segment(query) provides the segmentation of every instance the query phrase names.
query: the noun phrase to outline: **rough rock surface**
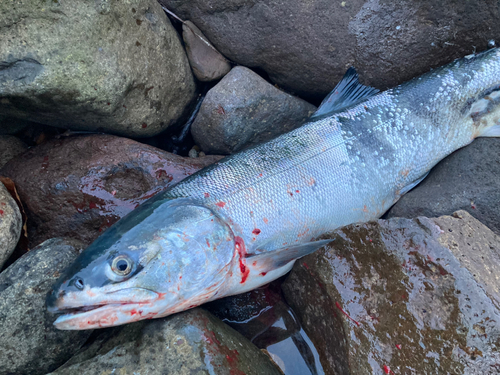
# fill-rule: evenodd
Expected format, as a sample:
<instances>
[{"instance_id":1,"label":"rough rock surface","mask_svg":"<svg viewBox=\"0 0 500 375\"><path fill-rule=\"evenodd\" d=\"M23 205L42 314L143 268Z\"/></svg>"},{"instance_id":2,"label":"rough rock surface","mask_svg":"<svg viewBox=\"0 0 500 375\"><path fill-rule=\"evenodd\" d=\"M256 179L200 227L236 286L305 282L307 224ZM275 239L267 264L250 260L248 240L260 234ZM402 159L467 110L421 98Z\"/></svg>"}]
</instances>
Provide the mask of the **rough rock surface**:
<instances>
[{"instance_id":1,"label":"rough rock surface","mask_svg":"<svg viewBox=\"0 0 500 375\"><path fill-rule=\"evenodd\" d=\"M0 135L0 168L2 168L9 160L23 152L27 149L27 145L17 137L5 135Z\"/></svg>"},{"instance_id":2,"label":"rough rock surface","mask_svg":"<svg viewBox=\"0 0 500 375\"><path fill-rule=\"evenodd\" d=\"M13 252L20 237L22 226L22 217L17 204L1 181L0 184L0 270L8 258Z\"/></svg>"},{"instance_id":3,"label":"rough rock surface","mask_svg":"<svg viewBox=\"0 0 500 375\"><path fill-rule=\"evenodd\" d=\"M291 274L283 286L287 300L298 314L306 330L320 352L326 373L359 374L492 374L500 362L500 294L500 237L464 211L459 211L452 217L406 219L396 218L345 227L325 237L335 239L329 245L297 262Z\"/></svg>"},{"instance_id":4,"label":"rough rock surface","mask_svg":"<svg viewBox=\"0 0 500 375\"><path fill-rule=\"evenodd\" d=\"M183 39L185 43L187 56L194 74L199 81L207 82L217 80L221 78L231 70L231 65L228 60L217 51L210 42L196 26L190 21L184 22L182 27L183 33Z\"/></svg>"},{"instance_id":5,"label":"rough rock surface","mask_svg":"<svg viewBox=\"0 0 500 375\"><path fill-rule=\"evenodd\" d=\"M292 96L274 87L248 68L242 67L235 67L213 88L206 95L199 112L192 126L191 131L194 139L204 152L215 154L230 154L252 145L269 140L281 134L301 126L311 114L315 112L316 107L298 98Z\"/></svg>"},{"instance_id":6,"label":"rough rock surface","mask_svg":"<svg viewBox=\"0 0 500 375\"><path fill-rule=\"evenodd\" d=\"M19 374L30 375L44 374L57 368L70 358L72 354L80 348L90 335L92 331L61 331L54 328L53 324L55 317L46 311L45 302L46 295L62 271L74 261L84 245L78 241L63 239L51 239L24 255L0 274L0 375Z\"/></svg>"},{"instance_id":7,"label":"rough rock surface","mask_svg":"<svg viewBox=\"0 0 500 375\"><path fill-rule=\"evenodd\" d=\"M254 375L280 375L279 371L270 360L245 338L202 309L194 309L163 319L139 322L110 330L97 338L97 340L59 369L53 373L58 375L79 373L84 375L119 374L180 375L203 374L234 375L239 374Z\"/></svg>"},{"instance_id":8,"label":"rough rock surface","mask_svg":"<svg viewBox=\"0 0 500 375\"><path fill-rule=\"evenodd\" d=\"M105 130L113 133L138 137L152 136L164 130L179 119L195 95L195 86L188 61L177 34L158 3L153 0L109 1L103 0L47 1L0 1L0 14L5 15L0 22L0 113L19 118L65 128L83 130Z\"/></svg>"},{"instance_id":9,"label":"rough rock surface","mask_svg":"<svg viewBox=\"0 0 500 375\"><path fill-rule=\"evenodd\" d=\"M399 2L378 0L333 1L329 0L292 1L266 0L216 0L208 2L201 0L158 0L164 5L181 17L195 23L221 53L232 61L250 67L259 67L266 71L275 83L305 98L312 96L322 99L338 82L349 66L354 66L360 73L361 81L381 89L395 85L452 60L486 48L488 41L500 35L500 10L496 0L457 1L453 0L438 1L428 0Z\"/></svg>"},{"instance_id":10,"label":"rough rock surface","mask_svg":"<svg viewBox=\"0 0 500 375\"><path fill-rule=\"evenodd\" d=\"M11 178L15 183L28 217L28 236L32 246L37 244L48 238L65 236L79 239L88 244L112 224L150 197L221 158L214 156L193 159L175 155L132 140L110 135L81 136L61 137L31 149L22 155L8 163L0 170L0 174Z\"/></svg>"},{"instance_id":11,"label":"rough rock surface","mask_svg":"<svg viewBox=\"0 0 500 375\"><path fill-rule=\"evenodd\" d=\"M500 138L478 138L470 145L457 151L442 161L434 168L423 182L400 199L388 212L387 217L399 217L414 218L420 216L435 217L443 215L449 215L457 210L465 210L495 232L500 235L500 212L497 207L500 200Z\"/></svg>"}]
</instances>

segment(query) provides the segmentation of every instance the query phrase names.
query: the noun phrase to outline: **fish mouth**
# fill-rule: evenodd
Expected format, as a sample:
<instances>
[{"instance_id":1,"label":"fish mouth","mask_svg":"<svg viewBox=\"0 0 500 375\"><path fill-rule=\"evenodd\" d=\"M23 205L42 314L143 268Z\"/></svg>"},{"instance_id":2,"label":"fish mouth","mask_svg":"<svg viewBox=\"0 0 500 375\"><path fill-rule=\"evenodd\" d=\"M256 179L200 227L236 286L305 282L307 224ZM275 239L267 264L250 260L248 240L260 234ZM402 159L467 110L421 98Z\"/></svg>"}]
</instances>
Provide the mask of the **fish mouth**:
<instances>
[{"instance_id":1,"label":"fish mouth","mask_svg":"<svg viewBox=\"0 0 500 375\"><path fill-rule=\"evenodd\" d=\"M54 323L55 327L62 330L80 330L109 327L128 323L144 319L156 317L158 308L156 302L162 298L162 294L147 289L137 288L130 288L102 295L101 297L95 296L84 302L78 303L79 297L68 294L60 297L55 305L50 307L49 311L56 314L63 314L58 316Z\"/></svg>"}]
</instances>

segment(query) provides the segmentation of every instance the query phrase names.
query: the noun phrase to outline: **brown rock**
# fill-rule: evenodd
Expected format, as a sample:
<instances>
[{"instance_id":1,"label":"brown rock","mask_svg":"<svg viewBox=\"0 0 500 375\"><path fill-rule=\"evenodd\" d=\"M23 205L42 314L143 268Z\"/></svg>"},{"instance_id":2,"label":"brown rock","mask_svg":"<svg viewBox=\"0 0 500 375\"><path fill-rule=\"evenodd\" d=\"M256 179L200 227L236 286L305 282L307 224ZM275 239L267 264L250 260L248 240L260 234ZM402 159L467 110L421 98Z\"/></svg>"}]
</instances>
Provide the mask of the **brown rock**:
<instances>
[{"instance_id":1,"label":"brown rock","mask_svg":"<svg viewBox=\"0 0 500 375\"><path fill-rule=\"evenodd\" d=\"M356 0L344 1L318 0L290 0L286 1L268 0L160 0L161 3L181 17L195 23L221 53L233 62L250 67L259 67L268 73L272 81L284 88L306 98L322 99L342 77L349 66L354 66L360 74L361 82L382 89L396 85L455 59L486 48L489 40L500 36L500 9L496 0L481 0L461 1L451 0L437 1L431 0L409 1Z\"/></svg>"},{"instance_id":2,"label":"brown rock","mask_svg":"<svg viewBox=\"0 0 500 375\"><path fill-rule=\"evenodd\" d=\"M183 22L183 37L186 47L186 52L192 69L195 76L201 81L207 82L217 80L221 78L231 70L231 66L228 60L221 55L197 27L190 21Z\"/></svg>"},{"instance_id":3,"label":"brown rock","mask_svg":"<svg viewBox=\"0 0 500 375\"><path fill-rule=\"evenodd\" d=\"M215 156L194 159L182 157L124 138L108 135L91 135L87 136L61 137L31 149L2 168L0 174L11 178L15 183L28 217L28 232L31 245L35 245L48 238L65 236L79 239L88 244L111 225L145 200L220 158Z\"/></svg>"},{"instance_id":4,"label":"brown rock","mask_svg":"<svg viewBox=\"0 0 500 375\"><path fill-rule=\"evenodd\" d=\"M499 301L500 238L464 211L460 211L453 217L406 219L397 218L344 227L324 238L334 238L333 242L317 252L298 261L289 277L283 286L287 300L293 307L320 353L326 374L403 374L490 374L500 362L500 305Z\"/></svg>"}]
</instances>

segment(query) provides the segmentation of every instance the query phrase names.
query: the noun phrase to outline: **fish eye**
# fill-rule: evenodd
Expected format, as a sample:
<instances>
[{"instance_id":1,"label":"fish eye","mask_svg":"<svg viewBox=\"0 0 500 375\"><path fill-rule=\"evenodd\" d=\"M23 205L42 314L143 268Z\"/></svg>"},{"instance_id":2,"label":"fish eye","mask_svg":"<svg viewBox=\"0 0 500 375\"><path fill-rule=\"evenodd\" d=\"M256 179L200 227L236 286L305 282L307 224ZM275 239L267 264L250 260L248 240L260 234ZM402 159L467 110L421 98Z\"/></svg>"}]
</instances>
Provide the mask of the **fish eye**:
<instances>
[{"instance_id":1,"label":"fish eye","mask_svg":"<svg viewBox=\"0 0 500 375\"><path fill-rule=\"evenodd\" d=\"M133 267L133 262L128 256L124 255L119 255L113 259L111 266L111 270L116 274L120 276L125 276L129 275L132 271Z\"/></svg>"},{"instance_id":2,"label":"fish eye","mask_svg":"<svg viewBox=\"0 0 500 375\"><path fill-rule=\"evenodd\" d=\"M73 284L77 289L82 290L84 289L84 283L82 278L78 277L77 277L73 280Z\"/></svg>"}]
</instances>

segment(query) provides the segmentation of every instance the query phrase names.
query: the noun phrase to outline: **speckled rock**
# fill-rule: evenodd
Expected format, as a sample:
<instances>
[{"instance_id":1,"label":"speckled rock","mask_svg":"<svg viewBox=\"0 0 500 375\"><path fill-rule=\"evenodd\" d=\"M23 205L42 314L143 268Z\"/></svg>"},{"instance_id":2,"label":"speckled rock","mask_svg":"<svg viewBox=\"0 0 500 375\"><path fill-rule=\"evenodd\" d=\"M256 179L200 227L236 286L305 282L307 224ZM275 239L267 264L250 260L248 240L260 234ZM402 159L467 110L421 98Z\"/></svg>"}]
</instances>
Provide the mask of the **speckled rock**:
<instances>
[{"instance_id":1,"label":"speckled rock","mask_svg":"<svg viewBox=\"0 0 500 375\"><path fill-rule=\"evenodd\" d=\"M420 216L434 217L451 214L457 210L465 210L495 232L500 235L500 211L498 205L500 201L500 138L478 138L470 145L457 151L443 160L434 168L423 182L400 199L387 214L387 217L399 217L414 218Z\"/></svg>"},{"instance_id":2,"label":"speckled rock","mask_svg":"<svg viewBox=\"0 0 500 375\"><path fill-rule=\"evenodd\" d=\"M92 344L52 374L56 375L71 374L93 375L114 374L182 375L201 374L235 375L240 374L253 375L279 375L280 373L266 356L241 335L202 309L194 309L163 319L139 322L110 330L101 336Z\"/></svg>"},{"instance_id":3,"label":"speckled rock","mask_svg":"<svg viewBox=\"0 0 500 375\"><path fill-rule=\"evenodd\" d=\"M22 226L22 217L17 204L1 181L0 184L0 270L8 258L13 252L20 237Z\"/></svg>"},{"instance_id":4,"label":"speckled rock","mask_svg":"<svg viewBox=\"0 0 500 375\"><path fill-rule=\"evenodd\" d=\"M413 220L397 218L344 227L324 238L335 238L329 245L297 262L283 286L287 300L298 314L306 330L320 352L326 374L493 374L500 361L500 238L465 211L459 211L452 217L446 216L435 219L421 217Z\"/></svg>"},{"instance_id":5,"label":"speckled rock","mask_svg":"<svg viewBox=\"0 0 500 375\"><path fill-rule=\"evenodd\" d=\"M4 135L0 135L0 169L10 160L16 156L23 152L28 148L26 144L18 138L13 136Z\"/></svg>"},{"instance_id":6,"label":"speckled rock","mask_svg":"<svg viewBox=\"0 0 500 375\"><path fill-rule=\"evenodd\" d=\"M266 71L273 82L305 98L314 97L321 99L330 91L341 78L349 66L357 67L363 83L382 89L393 86L457 58L485 49L490 38L499 41L500 29L500 11L496 0L482 0L460 1L451 0L437 1L430 0L410 1L353 0L347 1L315 0L304 1L300 0L214 0L209 2L202 0L158 0L179 16L194 22L224 56L237 63L249 67L258 67Z\"/></svg>"},{"instance_id":7,"label":"speckled rock","mask_svg":"<svg viewBox=\"0 0 500 375\"><path fill-rule=\"evenodd\" d=\"M217 80L221 78L231 70L231 65L228 60L217 51L210 42L196 26L190 21L184 22L182 27L183 33L183 37L186 47L186 51L191 67L196 78L203 82L207 82Z\"/></svg>"},{"instance_id":8,"label":"speckled rock","mask_svg":"<svg viewBox=\"0 0 500 375\"><path fill-rule=\"evenodd\" d=\"M202 168L220 159L220 157L214 156L193 159L172 154L132 140L109 135L80 136L62 137L33 148L0 169L0 174L11 178L15 183L28 217L28 236L32 246L52 237L63 236L79 239L88 244L110 226L144 201Z\"/></svg>"},{"instance_id":9,"label":"speckled rock","mask_svg":"<svg viewBox=\"0 0 500 375\"><path fill-rule=\"evenodd\" d=\"M0 22L0 114L59 127L81 130L104 130L112 133L137 137L151 136L159 133L178 121L195 95L195 85L188 61L177 34L158 3L153 0L110 1L102 0L46 1L0 1L0 14L5 15Z\"/></svg>"},{"instance_id":10,"label":"speckled rock","mask_svg":"<svg viewBox=\"0 0 500 375\"><path fill-rule=\"evenodd\" d=\"M242 67L235 67L213 88L206 95L199 112L192 126L191 131L195 141L204 152L215 154L228 154L236 152L246 147L266 141L302 125L311 114L315 112L316 107L298 98L292 96L274 87L248 68Z\"/></svg>"},{"instance_id":11,"label":"speckled rock","mask_svg":"<svg viewBox=\"0 0 500 375\"><path fill-rule=\"evenodd\" d=\"M55 317L47 312L45 305L46 295L62 271L74 261L84 245L75 240L59 239L51 239L24 255L0 274L0 374L5 375L19 374L28 375L44 374L57 368L70 358L72 354L80 348L93 331L74 331L70 332L57 330L53 327Z\"/></svg>"}]
</instances>

